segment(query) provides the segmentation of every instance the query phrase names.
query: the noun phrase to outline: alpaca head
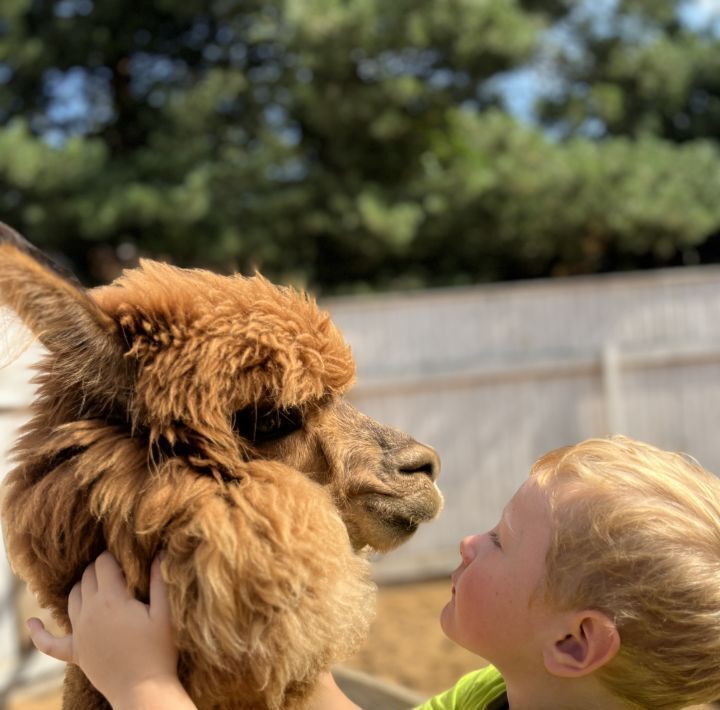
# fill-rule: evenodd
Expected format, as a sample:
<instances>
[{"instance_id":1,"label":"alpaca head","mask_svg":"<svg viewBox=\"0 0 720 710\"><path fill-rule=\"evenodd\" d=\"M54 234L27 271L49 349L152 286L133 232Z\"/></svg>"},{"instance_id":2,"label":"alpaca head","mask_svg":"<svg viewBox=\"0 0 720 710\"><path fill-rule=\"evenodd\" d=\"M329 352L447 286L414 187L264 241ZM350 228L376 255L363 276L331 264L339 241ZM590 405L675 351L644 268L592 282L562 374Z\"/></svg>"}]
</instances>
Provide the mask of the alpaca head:
<instances>
[{"instance_id":1,"label":"alpaca head","mask_svg":"<svg viewBox=\"0 0 720 710\"><path fill-rule=\"evenodd\" d=\"M443 501L435 483L440 464L434 450L358 412L341 397L355 378L350 350L326 314L310 298L289 288L277 288L261 277L221 276L205 271L180 269L148 260L110 285L86 292L76 281L8 227L0 226L0 302L13 308L47 348L53 366L42 377L53 380L43 415L50 426L81 419L102 419L128 428L136 439L146 442L151 466L177 456L199 472L226 481L242 475L243 462L261 459L281 462L327 488L347 528L353 547L388 550L407 540L420 523L434 518Z\"/></svg>"}]
</instances>

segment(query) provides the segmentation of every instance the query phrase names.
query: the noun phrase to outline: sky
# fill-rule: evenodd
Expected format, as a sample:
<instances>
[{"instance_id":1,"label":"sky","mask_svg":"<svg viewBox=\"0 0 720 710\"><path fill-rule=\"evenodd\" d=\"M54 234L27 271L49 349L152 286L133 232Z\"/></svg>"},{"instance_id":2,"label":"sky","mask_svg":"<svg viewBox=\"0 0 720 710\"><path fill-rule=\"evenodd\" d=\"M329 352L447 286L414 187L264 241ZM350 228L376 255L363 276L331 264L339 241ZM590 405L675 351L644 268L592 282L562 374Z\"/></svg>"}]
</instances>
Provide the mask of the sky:
<instances>
[{"instance_id":1,"label":"sky","mask_svg":"<svg viewBox=\"0 0 720 710\"><path fill-rule=\"evenodd\" d=\"M720 30L720 0L689 0L684 6L681 12L681 17L686 24L694 29L701 29L709 25L715 25L716 30Z\"/></svg>"}]
</instances>

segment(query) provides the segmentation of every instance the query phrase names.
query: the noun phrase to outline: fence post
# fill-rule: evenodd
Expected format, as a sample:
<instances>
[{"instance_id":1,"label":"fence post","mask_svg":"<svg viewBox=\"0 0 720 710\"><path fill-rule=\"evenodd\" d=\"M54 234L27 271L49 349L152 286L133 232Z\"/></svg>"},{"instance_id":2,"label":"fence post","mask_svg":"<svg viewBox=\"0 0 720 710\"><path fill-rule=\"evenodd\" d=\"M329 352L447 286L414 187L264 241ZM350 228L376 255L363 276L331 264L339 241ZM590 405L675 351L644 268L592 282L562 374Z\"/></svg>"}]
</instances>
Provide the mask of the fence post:
<instances>
[{"instance_id":1,"label":"fence post","mask_svg":"<svg viewBox=\"0 0 720 710\"><path fill-rule=\"evenodd\" d=\"M601 360L602 379L605 407L605 422L607 434L625 433L625 427L621 385L621 356L618 347L613 343L606 343L603 348Z\"/></svg>"}]
</instances>

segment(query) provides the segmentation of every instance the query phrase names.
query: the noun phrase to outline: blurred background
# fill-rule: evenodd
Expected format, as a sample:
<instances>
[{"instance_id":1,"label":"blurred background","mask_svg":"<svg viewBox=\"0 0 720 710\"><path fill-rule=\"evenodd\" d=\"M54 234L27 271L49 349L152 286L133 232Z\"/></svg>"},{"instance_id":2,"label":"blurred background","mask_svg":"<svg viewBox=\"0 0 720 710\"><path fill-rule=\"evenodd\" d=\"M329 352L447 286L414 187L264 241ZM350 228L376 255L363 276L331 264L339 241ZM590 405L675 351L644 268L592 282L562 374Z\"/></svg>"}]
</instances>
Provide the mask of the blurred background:
<instances>
[{"instance_id":1,"label":"blurred background","mask_svg":"<svg viewBox=\"0 0 720 710\"><path fill-rule=\"evenodd\" d=\"M692 454L712 470L720 471L715 435L720 423L720 131L720 0L183 0L0 0L0 217L76 272L87 286L107 282L145 256L226 273L259 269L272 280L308 288L330 310L354 349L360 372L353 399L360 408L436 447L445 461L441 480L447 511L406 546L374 564L381 585L380 616L368 645L350 664L425 694L439 691L478 662L443 639L436 619L450 591L445 577L456 566L459 537L489 527L536 457L549 449L587 437L622 432ZM32 604L2 559L0 574L0 707L56 707L57 666L31 652L18 620ZM26 369L38 355L33 348L0 372L0 474L11 466L6 453L33 397ZM0 342L11 351L19 334L1 319Z\"/></svg>"}]
</instances>

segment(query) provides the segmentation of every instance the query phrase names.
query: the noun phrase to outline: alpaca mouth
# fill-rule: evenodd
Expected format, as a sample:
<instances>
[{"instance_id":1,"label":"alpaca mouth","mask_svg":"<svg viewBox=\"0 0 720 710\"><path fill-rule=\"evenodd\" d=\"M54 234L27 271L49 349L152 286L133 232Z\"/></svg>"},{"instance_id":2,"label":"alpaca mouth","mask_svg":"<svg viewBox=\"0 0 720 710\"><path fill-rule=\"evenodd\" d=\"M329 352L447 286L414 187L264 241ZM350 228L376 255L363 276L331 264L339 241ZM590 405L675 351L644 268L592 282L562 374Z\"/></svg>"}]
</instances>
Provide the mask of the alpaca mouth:
<instances>
[{"instance_id":1,"label":"alpaca mouth","mask_svg":"<svg viewBox=\"0 0 720 710\"><path fill-rule=\"evenodd\" d=\"M389 525L400 533L406 535L411 535L415 533L419 526L419 522L401 515L394 515L387 522Z\"/></svg>"}]
</instances>

